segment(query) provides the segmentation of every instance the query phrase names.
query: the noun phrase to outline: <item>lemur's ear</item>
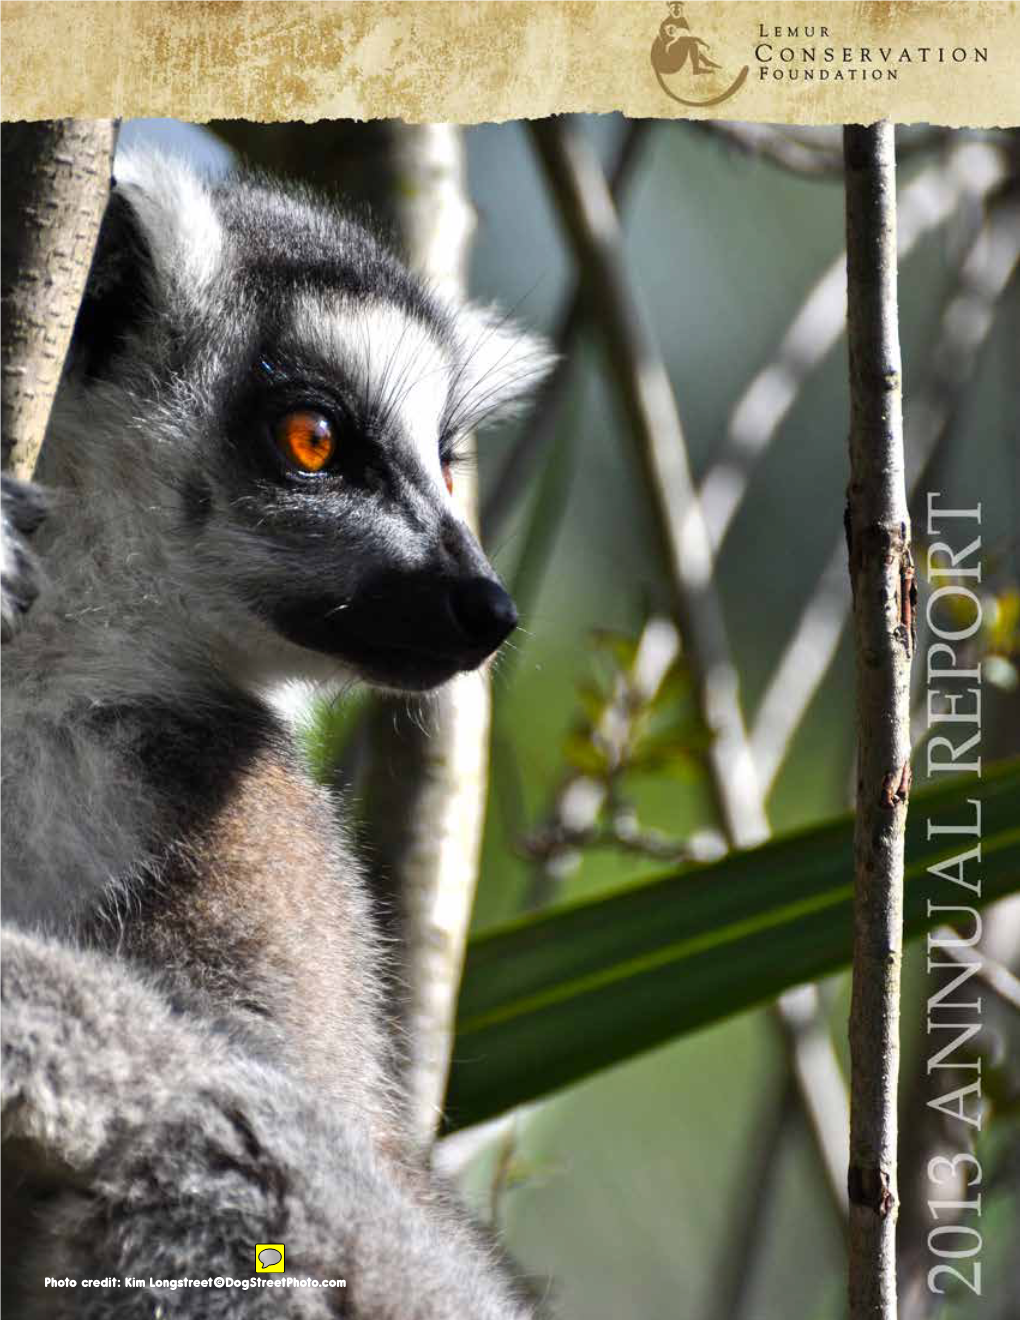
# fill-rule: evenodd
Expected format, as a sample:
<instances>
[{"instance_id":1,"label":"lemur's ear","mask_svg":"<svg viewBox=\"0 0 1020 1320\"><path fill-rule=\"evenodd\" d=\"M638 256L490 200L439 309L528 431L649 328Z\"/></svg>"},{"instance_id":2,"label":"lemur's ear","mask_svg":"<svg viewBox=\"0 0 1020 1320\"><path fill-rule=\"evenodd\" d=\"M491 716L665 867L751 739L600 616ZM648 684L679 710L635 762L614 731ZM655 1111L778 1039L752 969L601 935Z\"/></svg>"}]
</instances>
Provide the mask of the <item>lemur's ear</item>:
<instances>
[{"instance_id":1,"label":"lemur's ear","mask_svg":"<svg viewBox=\"0 0 1020 1320\"><path fill-rule=\"evenodd\" d=\"M192 306L199 303L222 258L222 229L206 183L183 163L159 155L127 153L117 158L113 185L76 326L71 358L72 369L99 377L122 344L159 309L166 311L181 300Z\"/></svg>"},{"instance_id":2,"label":"lemur's ear","mask_svg":"<svg viewBox=\"0 0 1020 1320\"><path fill-rule=\"evenodd\" d=\"M524 331L497 308L469 305L457 309L456 318L459 343L459 362L453 388L453 426L459 430L472 429L507 416L542 382L555 362L555 356L544 339Z\"/></svg>"},{"instance_id":3,"label":"lemur's ear","mask_svg":"<svg viewBox=\"0 0 1020 1320\"><path fill-rule=\"evenodd\" d=\"M223 229L214 205L209 184L184 161L150 152L126 152L118 156L115 169L114 189L132 211L138 229L146 241L156 275L168 285L200 294L212 279L222 263Z\"/></svg>"}]
</instances>

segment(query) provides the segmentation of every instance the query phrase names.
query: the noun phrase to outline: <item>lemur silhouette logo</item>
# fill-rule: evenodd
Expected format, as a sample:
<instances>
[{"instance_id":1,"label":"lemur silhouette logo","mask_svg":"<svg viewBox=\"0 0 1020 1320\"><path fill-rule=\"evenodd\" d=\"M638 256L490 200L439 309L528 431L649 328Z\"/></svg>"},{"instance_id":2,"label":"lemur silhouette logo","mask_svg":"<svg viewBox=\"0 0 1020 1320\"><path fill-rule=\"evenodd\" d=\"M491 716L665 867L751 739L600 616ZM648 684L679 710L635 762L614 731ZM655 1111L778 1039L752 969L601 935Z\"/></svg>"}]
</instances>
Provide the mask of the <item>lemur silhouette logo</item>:
<instances>
[{"instance_id":1,"label":"lemur silhouette logo","mask_svg":"<svg viewBox=\"0 0 1020 1320\"><path fill-rule=\"evenodd\" d=\"M707 42L691 33L681 0L672 0L667 6L669 15L660 25L659 31L651 49L651 63L660 87L672 99L689 107L706 107L716 105L734 95L744 83L749 70L746 65L725 90L704 99L694 99L681 94L679 90L667 83L666 77L678 74L683 70L696 77L708 75L710 83L720 81L711 77L719 71L721 66L711 59Z\"/></svg>"}]
</instances>

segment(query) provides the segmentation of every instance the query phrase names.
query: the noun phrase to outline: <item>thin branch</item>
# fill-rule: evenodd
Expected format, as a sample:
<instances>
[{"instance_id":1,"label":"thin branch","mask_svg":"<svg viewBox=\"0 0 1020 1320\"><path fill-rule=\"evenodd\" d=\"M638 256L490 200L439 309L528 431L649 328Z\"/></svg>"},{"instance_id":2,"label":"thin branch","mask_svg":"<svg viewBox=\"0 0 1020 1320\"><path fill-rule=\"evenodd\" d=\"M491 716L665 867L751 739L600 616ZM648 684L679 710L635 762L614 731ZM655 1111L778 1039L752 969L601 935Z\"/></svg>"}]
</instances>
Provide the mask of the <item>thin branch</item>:
<instances>
[{"instance_id":1,"label":"thin branch","mask_svg":"<svg viewBox=\"0 0 1020 1320\"><path fill-rule=\"evenodd\" d=\"M738 1320L749 1312L754 1280L765 1243L763 1227L768 1221L770 1203L774 1195L780 1161L797 1111L797 1090L792 1074L786 1069L777 1094L766 1093L753 1122L750 1147L741 1162L738 1185L730 1212L730 1223L722 1237L718 1262L712 1272L714 1282L709 1301L708 1313L712 1320Z\"/></svg>"},{"instance_id":2,"label":"thin branch","mask_svg":"<svg viewBox=\"0 0 1020 1320\"><path fill-rule=\"evenodd\" d=\"M849 1105L846 1080L831 1041L817 984L796 987L782 996L781 1026L787 1041L787 1056L790 1061L807 1123L816 1149L825 1153L820 1162L832 1202L841 1208L840 1223L845 1227L849 1207L845 1170L849 1129Z\"/></svg>"},{"instance_id":3,"label":"thin branch","mask_svg":"<svg viewBox=\"0 0 1020 1320\"><path fill-rule=\"evenodd\" d=\"M846 255L844 251L827 267L800 307L771 360L750 382L731 412L717 458L701 482L700 495L713 551L717 552L748 491L754 471L802 391L804 384L835 346L844 329L846 314ZM970 142L952 150L945 161L927 168L904 189L900 201L898 246L900 259L905 259L923 236L946 222L963 201L982 198L1003 178L1006 168L1002 152L986 143Z\"/></svg>"},{"instance_id":4,"label":"thin branch","mask_svg":"<svg viewBox=\"0 0 1020 1320\"><path fill-rule=\"evenodd\" d=\"M523 544L509 584L511 593L525 627L530 624L543 581L551 565L555 563L555 543L563 528L565 512L573 485L578 441L572 429L568 426L546 450L546 461L538 474L522 531ZM499 658L500 680L508 687L523 655L523 646L504 649ZM552 441L552 431L558 427L565 395L561 393L537 419L536 430L542 431L549 427L548 440Z\"/></svg>"},{"instance_id":5,"label":"thin branch","mask_svg":"<svg viewBox=\"0 0 1020 1320\"><path fill-rule=\"evenodd\" d=\"M566 297L553 339L558 360L519 428L517 440L505 458L481 511L481 524L485 543L491 545L498 538L528 485L538 458L549 450L562 421L569 394L569 385L584 322L583 294L579 284ZM654 121L634 120L627 123L619 150L610 172L610 191L618 208L625 200L644 146Z\"/></svg>"},{"instance_id":6,"label":"thin branch","mask_svg":"<svg viewBox=\"0 0 1020 1320\"><path fill-rule=\"evenodd\" d=\"M893 1320L896 1315L897 1108L904 837L910 783L909 688L912 647L914 591L903 453L901 364L898 327L894 128L883 123L845 128L848 277L848 338L851 394L850 475L846 522L854 610L857 663L858 783L854 851L855 888L852 1004L850 1020L851 1084L849 1291L851 1320Z\"/></svg>"},{"instance_id":7,"label":"thin branch","mask_svg":"<svg viewBox=\"0 0 1020 1320\"><path fill-rule=\"evenodd\" d=\"M500 1198L506 1189L506 1174L513 1172L506 1164L507 1156L512 1157L518 1150L521 1136L542 1107L540 1102L520 1106L497 1117L439 1138L433 1148L432 1164L435 1172L450 1185L461 1184L467 1170L474 1160L484 1152L496 1152L494 1176L487 1201L474 1204L475 1213L484 1218L488 1216L490 1225L497 1226Z\"/></svg>"},{"instance_id":8,"label":"thin branch","mask_svg":"<svg viewBox=\"0 0 1020 1320\"><path fill-rule=\"evenodd\" d=\"M996 961L980 946L969 956L948 942L939 949L952 960L965 967L976 966L975 977L987 986L1007 1008L1020 1013L1020 979L1007 967ZM941 928L935 936L945 938L951 933Z\"/></svg>"},{"instance_id":9,"label":"thin branch","mask_svg":"<svg viewBox=\"0 0 1020 1320\"><path fill-rule=\"evenodd\" d=\"M843 179L843 155L837 138L831 140L818 136L811 139L800 137L780 126L721 120L688 121L691 127L717 137L743 154L759 159L802 178L836 180ZM941 129L931 129L913 135L899 147L901 156L926 152L939 148L947 141L948 132Z\"/></svg>"},{"instance_id":10,"label":"thin branch","mask_svg":"<svg viewBox=\"0 0 1020 1320\"><path fill-rule=\"evenodd\" d=\"M501 1229L501 1209L510 1183L514 1161L517 1156L519 1145L519 1118L516 1111L513 1116L515 1122L502 1136L497 1146L496 1160L489 1191L488 1223L495 1229Z\"/></svg>"},{"instance_id":11,"label":"thin branch","mask_svg":"<svg viewBox=\"0 0 1020 1320\"><path fill-rule=\"evenodd\" d=\"M945 440L993 326L998 307L1020 261L1020 223L1015 202L1004 201L993 208L963 260L954 291L947 302L929 361L926 379L907 406L905 419L908 492L917 490ZM837 535L813 594L803 609L760 702L751 733L751 747L765 788L771 787L785 759L792 738L836 654L850 608L850 594L845 574L845 540Z\"/></svg>"},{"instance_id":12,"label":"thin branch","mask_svg":"<svg viewBox=\"0 0 1020 1320\"><path fill-rule=\"evenodd\" d=\"M525 848L538 864L524 902L529 909L545 905L566 878L578 869L584 848L605 844L673 860L687 860L706 856L706 846L690 839L681 849L675 840L629 828L616 814L606 829L598 830L598 822L613 792L613 768L607 780L583 773L570 773L559 789L545 826L525 841ZM654 700L680 651L680 639L672 622L653 617L643 628L629 673L618 675L613 692L594 730L606 750L609 767L623 768L637 713Z\"/></svg>"},{"instance_id":13,"label":"thin branch","mask_svg":"<svg viewBox=\"0 0 1020 1320\"><path fill-rule=\"evenodd\" d=\"M109 193L115 135L113 120L63 120L3 124L2 131L3 194L2 213L2 322L0 360L2 371L2 448L4 469L26 478L32 475L64 364Z\"/></svg>"},{"instance_id":14,"label":"thin branch","mask_svg":"<svg viewBox=\"0 0 1020 1320\"><path fill-rule=\"evenodd\" d=\"M676 612L698 690L698 704L713 738L709 756L718 811L728 835L738 847L760 842L768 833L738 698L738 677L731 658L721 607L713 585L711 547L690 474L685 439L665 364L627 271L618 219L601 168L591 149L562 120L533 121L531 131L552 194L576 252L590 304L605 338L609 365L626 412L649 499L663 559L672 586Z\"/></svg>"},{"instance_id":15,"label":"thin branch","mask_svg":"<svg viewBox=\"0 0 1020 1320\"><path fill-rule=\"evenodd\" d=\"M747 157L761 160L795 175L806 178L836 180L841 179L843 174L842 153L837 145L826 141L808 142L793 136L780 127L774 125L720 120L691 120L689 126L699 132L713 137Z\"/></svg>"},{"instance_id":16,"label":"thin branch","mask_svg":"<svg viewBox=\"0 0 1020 1320\"><path fill-rule=\"evenodd\" d=\"M600 828L594 825L582 828L567 825L558 820L526 837L521 847L527 857L546 865L567 853L605 849L612 849L652 859L678 864L693 860L699 855L687 840L682 842L662 831L639 828L630 814L614 817L610 823Z\"/></svg>"},{"instance_id":17,"label":"thin branch","mask_svg":"<svg viewBox=\"0 0 1020 1320\"><path fill-rule=\"evenodd\" d=\"M925 381L907 405L905 422L907 438L907 491L916 490L940 442L951 428L966 391L973 378L980 352L989 337L1000 303L1020 261L1020 205L1015 194L993 205L962 263L954 290L941 319L940 331L930 355Z\"/></svg>"},{"instance_id":18,"label":"thin branch","mask_svg":"<svg viewBox=\"0 0 1020 1320\"><path fill-rule=\"evenodd\" d=\"M583 140L558 120L532 123L533 138L584 277L592 308L605 337L608 360L629 421L656 526L703 721L712 734L708 757L710 783L729 847L747 847L764 840L770 831L746 736L738 693L738 682L713 577L712 548L692 481L684 436L667 370L627 271L619 223L598 161ZM844 1141L835 1149L824 1141L816 1147L831 1186L842 1180ZM775 1015L782 1024L788 1011L784 996L778 1002ZM836 1199L835 1209L842 1214L842 1200Z\"/></svg>"},{"instance_id":19,"label":"thin branch","mask_svg":"<svg viewBox=\"0 0 1020 1320\"><path fill-rule=\"evenodd\" d=\"M850 593L846 578L846 539L841 535L835 540L810 598L804 607L761 698L751 734L752 747L766 789L771 788L786 757L791 742L812 699L835 657L849 611Z\"/></svg>"}]
</instances>

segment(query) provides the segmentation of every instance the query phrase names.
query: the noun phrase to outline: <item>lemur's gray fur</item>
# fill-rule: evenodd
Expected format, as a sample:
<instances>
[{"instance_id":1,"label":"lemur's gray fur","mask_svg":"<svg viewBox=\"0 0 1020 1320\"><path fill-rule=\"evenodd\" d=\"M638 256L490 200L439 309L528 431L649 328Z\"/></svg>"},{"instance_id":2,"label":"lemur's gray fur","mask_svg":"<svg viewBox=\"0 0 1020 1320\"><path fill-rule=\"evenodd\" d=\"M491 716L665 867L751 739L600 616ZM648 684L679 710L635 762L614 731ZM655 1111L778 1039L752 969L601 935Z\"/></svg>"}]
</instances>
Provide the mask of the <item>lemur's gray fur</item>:
<instances>
[{"instance_id":1,"label":"lemur's gray fur","mask_svg":"<svg viewBox=\"0 0 1020 1320\"><path fill-rule=\"evenodd\" d=\"M509 405L543 374L545 351L492 313L458 305L416 280L367 232L309 196L249 177L210 186L181 165L146 155L121 162L40 466L48 517L35 487L3 481L3 668L4 1302L20 1317L352 1316L364 1320L483 1320L533 1315L486 1243L412 1157L387 1052L380 949L361 877L329 795L310 781L264 695L279 680L362 678L391 690L423 691L483 662L515 624L514 608L448 495L457 435ZM150 1280L254 1274L254 1244L284 1241L288 1275L347 1279L346 1290L167 1291ZM297 462L285 437L294 415L335 446L322 468ZM45 1289L44 1276L145 1278L145 1288Z\"/></svg>"}]
</instances>

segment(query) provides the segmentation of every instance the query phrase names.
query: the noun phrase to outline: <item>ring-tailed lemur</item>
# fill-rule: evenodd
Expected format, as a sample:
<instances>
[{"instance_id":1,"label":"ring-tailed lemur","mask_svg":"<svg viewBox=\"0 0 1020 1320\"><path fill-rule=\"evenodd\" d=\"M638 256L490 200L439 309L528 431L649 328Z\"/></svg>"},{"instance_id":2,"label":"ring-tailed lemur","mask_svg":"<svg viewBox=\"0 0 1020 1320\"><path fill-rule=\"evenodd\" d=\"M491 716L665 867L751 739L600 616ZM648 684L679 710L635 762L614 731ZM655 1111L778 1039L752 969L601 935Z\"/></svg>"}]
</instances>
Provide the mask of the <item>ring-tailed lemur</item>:
<instances>
[{"instance_id":1,"label":"ring-tailed lemur","mask_svg":"<svg viewBox=\"0 0 1020 1320\"><path fill-rule=\"evenodd\" d=\"M390 690L423 691L483 662L515 626L515 608L450 499L458 435L508 406L544 373L545 350L492 313L450 303L414 278L366 231L306 194L242 176L212 187L179 164L144 156L121 161L39 469L50 514L25 544L42 511L33 488L4 480L4 610L3 715L5 1298L19 1316L289 1315L467 1320L532 1315L463 1216L410 1158L385 1044L378 946L362 881L329 796L311 782L262 693L278 679L358 676ZM285 1241L288 1274L347 1279L346 1290L166 1291L158 1279L252 1275L255 1241ZM119 1277L120 1287L66 1290L44 1287L44 1276ZM35 603L34 550L45 582Z\"/></svg>"}]
</instances>

